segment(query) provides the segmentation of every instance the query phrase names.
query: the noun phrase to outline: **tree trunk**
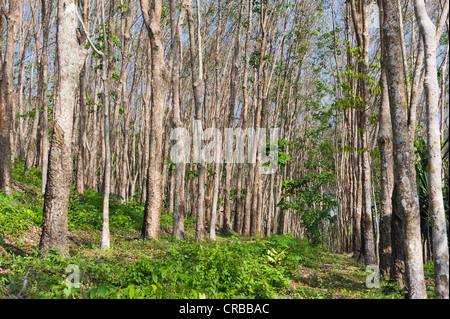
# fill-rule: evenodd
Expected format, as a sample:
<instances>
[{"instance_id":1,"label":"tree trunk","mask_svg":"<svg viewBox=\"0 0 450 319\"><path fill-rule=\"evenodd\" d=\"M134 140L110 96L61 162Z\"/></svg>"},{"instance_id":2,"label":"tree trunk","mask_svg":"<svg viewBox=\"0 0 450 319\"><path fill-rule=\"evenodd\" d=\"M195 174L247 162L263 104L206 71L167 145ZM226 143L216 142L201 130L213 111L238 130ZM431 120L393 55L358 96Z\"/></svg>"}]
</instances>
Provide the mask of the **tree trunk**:
<instances>
[{"instance_id":1,"label":"tree trunk","mask_svg":"<svg viewBox=\"0 0 450 319\"><path fill-rule=\"evenodd\" d=\"M172 68L172 94L173 116L173 129L182 129L184 125L181 119L180 100L180 71L181 65L180 61L182 25L183 23L186 9L186 5L185 1L182 2L178 19L176 15L176 0L170 0L170 12L172 44L172 59L173 63ZM172 235L177 239L182 239L184 236L184 203L185 181L185 161L186 157L184 155L184 159L180 162L176 164L176 168L171 174L176 177L172 179L174 185L170 186L174 188L173 223L173 231ZM183 143L183 136L178 135L177 137L178 143ZM180 145L182 149L186 149L186 145Z\"/></svg>"},{"instance_id":2,"label":"tree trunk","mask_svg":"<svg viewBox=\"0 0 450 319\"><path fill-rule=\"evenodd\" d=\"M367 1L359 1L359 10L357 10L354 0L351 0L352 17L357 37L357 42L361 52L361 56L358 65L359 72L364 77L358 81L360 99L361 97L360 109L358 113L359 123L358 129L360 137L361 146L360 146L362 165L362 186L363 190L362 194L363 198L362 215L362 228L363 244L362 251L366 265L375 264L376 262L373 234L371 206L371 182L369 158L369 150L367 140L367 126L369 98L368 93L368 85L367 80L369 69L369 44L370 38L368 24Z\"/></svg>"},{"instance_id":3,"label":"tree trunk","mask_svg":"<svg viewBox=\"0 0 450 319\"><path fill-rule=\"evenodd\" d=\"M43 220L43 227L39 246L41 251L46 252L52 249L57 249L64 255L68 255L67 226L67 218L73 162L71 147L71 143L73 128L73 115L75 103L75 91L80 72L87 53L78 43L76 34L78 23L76 13L78 9L72 0L58 0L57 47L59 67L58 75L59 81L58 93L55 100L53 130L52 141L50 149L47 187L44 197Z\"/></svg>"},{"instance_id":4,"label":"tree trunk","mask_svg":"<svg viewBox=\"0 0 450 319\"><path fill-rule=\"evenodd\" d=\"M151 46L151 67L152 73L151 100L152 104L149 160L149 164L147 174L146 188L147 194L142 232L143 239L159 238L160 222L160 215L163 207L162 188L163 178L162 171L162 145L163 121L166 92L166 85L164 77L165 62L164 57L164 50L162 40L161 24L162 0L154 0L149 7L149 0L141 0L141 8L148 33Z\"/></svg>"},{"instance_id":5,"label":"tree trunk","mask_svg":"<svg viewBox=\"0 0 450 319\"><path fill-rule=\"evenodd\" d=\"M194 23L192 13L191 1L189 1L188 8L187 7L189 32L191 65L192 81L195 109L195 118L197 123L201 124L203 119L203 114L201 98L201 85L203 81L203 72L202 45L200 29L200 1L197 2L197 10L198 24L197 28L198 34L198 74L195 65L195 46ZM198 185L197 208L196 238L200 240L204 239L205 232L204 228L205 180L206 169L202 159L201 151L202 131L201 125L193 128L198 131L193 134L199 138L199 155L197 167L198 167Z\"/></svg>"},{"instance_id":6,"label":"tree trunk","mask_svg":"<svg viewBox=\"0 0 450 319\"><path fill-rule=\"evenodd\" d=\"M439 121L439 89L436 59L437 42L435 37L436 29L428 15L426 9L425 4L423 0L414 0L415 13L424 45L425 65L425 78L424 85L426 96L427 119L428 175L430 199L429 200L429 210L431 214L432 224L433 254L436 286L435 285L436 298L441 299L449 299L449 258L446 221L442 189L442 161L440 132Z\"/></svg>"},{"instance_id":7,"label":"tree trunk","mask_svg":"<svg viewBox=\"0 0 450 319\"><path fill-rule=\"evenodd\" d=\"M77 165L76 184L76 191L79 195L84 193L85 178L84 173L84 156L85 150L84 143L84 139L86 132L86 81L85 76L86 64L85 64L80 74L80 102L80 115L78 141Z\"/></svg>"},{"instance_id":8,"label":"tree trunk","mask_svg":"<svg viewBox=\"0 0 450 319\"><path fill-rule=\"evenodd\" d=\"M382 71L380 80L381 92L381 100L379 112L380 116L378 142L380 153L381 196L380 201L380 242L379 246L380 256L380 268L388 278L390 275L392 252L391 232L392 218L392 202L393 180L393 164L392 135L392 128L389 104L388 90L385 71L382 63Z\"/></svg>"},{"instance_id":9,"label":"tree trunk","mask_svg":"<svg viewBox=\"0 0 450 319\"><path fill-rule=\"evenodd\" d=\"M144 123L143 154L142 159L143 163L141 164L142 168L141 179L141 194L140 199L141 203L145 203L147 198L147 177L148 167L150 159L150 143L151 121L151 105L150 101L151 97L152 65L151 61L152 57L150 39L147 44L147 76L146 91L144 99Z\"/></svg>"},{"instance_id":10,"label":"tree trunk","mask_svg":"<svg viewBox=\"0 0 450 319\"><path fill-rule=\"evenodd\" d=\"M9 0L9 10L6 15L7 25L6 52L2 67L2 73L0 77L0 158L0 189L6 193L11 192L12 182L12 176L11 149L10 136L12 128L11 123L11 118L15 110L13 106L13 67L16 42L16 36L19 24L20 12L22 1L16 0Z\"/></svg>"},{"instance_id":11,"label":"tree trunk","mask_svg":"<svg viewBox=\"0 0 450 319\"><path fill-rule=\"evenodd\" d=\"M414 150L409 133L410 126L416 123L408 123L408 114L402 66L402 58L399 22L398 4L391 1L383 0L384 19L383 30L383 56L388 86L393 132L394 158L394 175L398 185L398 206L403 223L406 267L410 299L426 299L427 297L424 279L423 261L420 231L420 215L417 195Z\"/></svg>"},{"instance_id":12,"label":"tree trunk","mask_svg":"<svg viewBox=\"0 0 450 319\"><path fill-rule=\"evenodd\" d=\"M108 59L109 42L110 34L106 32L106 23L104 5L104 0L102 0L101 4L103 28L103 37L104 49L102 65L103 97L104 104L103 107L104 133L105 157L103 183L103 215L102 230L101 249L110 249L109 210L109 198L111 186L111 166L110 131L110 101L109 97L110 93L108 77L109 62Z\"/></svg>"}]
</instances>

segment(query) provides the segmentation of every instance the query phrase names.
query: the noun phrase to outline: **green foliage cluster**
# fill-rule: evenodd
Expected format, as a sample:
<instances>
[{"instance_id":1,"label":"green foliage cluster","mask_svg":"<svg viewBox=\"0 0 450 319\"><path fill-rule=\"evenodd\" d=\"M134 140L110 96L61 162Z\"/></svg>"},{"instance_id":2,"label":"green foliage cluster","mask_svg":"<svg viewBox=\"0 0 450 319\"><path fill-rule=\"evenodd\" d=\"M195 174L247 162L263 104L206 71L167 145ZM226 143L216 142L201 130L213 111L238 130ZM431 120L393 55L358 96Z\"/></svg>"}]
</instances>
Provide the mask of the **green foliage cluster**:
<instances>
[{"instance_id":1,"label":"green foliage cluster","mask_svg":"<svg viewBox=\"0 0 450 319\"><path fill-rule=\"evenodd\" d=\"M334 218L331 214L333 208L338 204L333 194L322 191L322 187L333 182L334 173L332 171L316 172L313 168L321 165L316 163L305 163L309 171L299 178L295 180L284 180L282 186L283 191L282 198L278 206L284 209L294 209L301 217L306 230L307 236L315 246L320 243L322 239L322 235L320 231L320 222L333 219Z\"/></svg>"},{"instance_id":2,"label":"green foliage cluster","mask_svg":"<svg viewBox=\"0 0 450 319\"><path fill-rule=\"evenodd\" d=\"M155 241L150 244L154 253L130 262L116 256L105 256L101 258L90 257L80 254L65 259L56 253L44 256L33 255L27 256L13 255L1 264L1 268L14 269L14 273L0 273L0 296L18 297L19 292L25 298L81 298L85 299L98 298L166 298L276 298L286 291L289 281L299 262L306 260L316 254L318 249L311 248L306 241L288 236L276 236L271 238L244 241L240 238L232 237L221 243L204 242L200 243L186 241L169 243ZM73 264L80 268L81 285L70 287L66 281L66 267ZM23 290L23 278L27 278L28 284ZM148 246L144 241L141 248Z\"/></svg>"},{"instance_id":3,"label":"green foliage cluster","mask_svg":"<svg viewBox=\"0 0 450 319\"><path fill-rule=\"evenodd\" d=\"M128 273L129 282L137 286L160 285L165 288L162 297L167 298L183 298L187 291L198 291L202 293L208 298L276 298L277 292L288 284L289 272L294 266L293 262L298 261L297 254L305 247L300 240L286 237L282 239L275 237L268 240L259 240L255 242L243 242L232 238L225 243L199 243L183 242L171 247L166 251L167 255L161 261L148 258L141 259L131 267Z\"/></svg>"},{"instance_id":4,"label":"green foliage cluster","mask_svg":"<svg viewBox=\"0 0 450 319\"><path fill-rule=\"evenodd\" d=\"M429 209L429 205L430 191L428 179L428 159L427 142L420 134L414 142L416 160L415 164L416 172L416 179L419 202L421 221L421 229L423 238L430 241L431 229L431 213ZM449 226L449 185L448 174L444 175L442 184L443 188L444 206L448 232ZM442 160L444 164L449 159L449 147L443 154ZM449 138L444 142L442 144L442 150L449 142Z\"/></svg>"},{"instance_id":5,"label":"green foliage cluster","mask_svg":"<svg viewBox=\"0 0 450 319\"><path fill-rule=\"evenodd\" d=\"M73 192L69 202L69 229L95 229L100 230L102 227L103 194L89 188L84 194L80 195ZM143 219L144 207L136 202L120 203L121 197L115 194L111 194L109 203L110 211L110 227L111 231L115 231L119 230L126 231L139 229Z\"/></svg>"}]
</instances>

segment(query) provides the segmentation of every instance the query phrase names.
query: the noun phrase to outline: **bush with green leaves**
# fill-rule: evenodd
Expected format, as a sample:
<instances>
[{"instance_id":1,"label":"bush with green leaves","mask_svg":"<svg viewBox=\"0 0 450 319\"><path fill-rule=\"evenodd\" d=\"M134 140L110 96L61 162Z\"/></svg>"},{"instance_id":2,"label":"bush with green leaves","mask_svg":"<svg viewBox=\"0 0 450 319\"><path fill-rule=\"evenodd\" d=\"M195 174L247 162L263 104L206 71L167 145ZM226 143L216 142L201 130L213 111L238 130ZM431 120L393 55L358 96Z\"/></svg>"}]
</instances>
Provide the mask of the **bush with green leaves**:
<instances>
[{"instance_id":1,"label":"bush with green leaves","mask_svg":"<svg viewBox=\"0 0 450 319\"><path fill-rule=\"evenodd\" d=\"M181 291L186 288L204 293L209 298L273 298L276 290L285 287L288 281L288 269L291 261L298 262L298 258L293 258L290 254L290 249L296 248L299 241L293 239L289 244L278 242L279 238L243 243L239 240L231 240L224 243L198 243L182 242L168 249L164 259L160 260L145 258L138 261L127 271L129 282L135 285L151 285L160 284L165 288L168 295L174 294L177 298L177 291ZM301 243L299 246L304 247Z\"/></svg>"},{"instance_id":2,"label":"bush with green leaves","mask_svg":"<svg viewBox=\"0 0 450 319\"><path fill-rule=\"evenodd\" d=\"M429 208L430 189L428 179L428 158L427 141L420 134L414 143L416 159L415 163L417 188L419 200L420 213L422 237L430 242L431 226L431 216ZM448 171L446 176L444 173L442 184L443 188L444 205L447 227L447 231L449 231L449 186ZM441 148L442 146L443 153L442 160L444 164L449 158L449 138L447 138L445 142L442 142ZM447 149L445 150L446 145Z\"/></svg>"},{"instance_id":3,"label":"bush with green leaves","mask_svg":"<svg viewBox=\"0 0 450 319\"><path fill-rule=\"evenodd\" d=\"M305 241L287 236L277 236L267 239L246 240L239 237L231 237L219 243L208 242L176 241L170 243L156 241L147 246L143 241L142 245L155 253L137 259L131 263L113 256L98 258L77 253L69 258L63 258L57 253L44 256L12 256L0 266L6 269L14 269L14 273L0 273L0 295L14 297L20 296L28 298L209 298L275 298L284 292L295 269L299 262L310 258L318 251L310 247ZM80 272L81 285L77 287L69 287L65 281L66 275L65 268L72 264L78 265ZM24 290L23 279L27 277L27 284Z\"/></svg>"},{"instance_id":4,"label":"bush with green leaves","mask_svg":"<svg viewBox=\"0 0 450 319\"><path fill-rule=\"evenodd\" d=\"M283 209L293 209L299 214L305 227L307 238L314 244L319 244L322 240L319 226L320 222L332 219L331 210L338 204L333 194L325 192L321 189L328 184L333 183L334 172L330 171L322 171L317 172L317 168L321 167L319 163L306 162L305 167L308 171L295 180L285 180L282 184L283 193L281 197L282 199L277 206Z\"/></svg>"}]
</instances>

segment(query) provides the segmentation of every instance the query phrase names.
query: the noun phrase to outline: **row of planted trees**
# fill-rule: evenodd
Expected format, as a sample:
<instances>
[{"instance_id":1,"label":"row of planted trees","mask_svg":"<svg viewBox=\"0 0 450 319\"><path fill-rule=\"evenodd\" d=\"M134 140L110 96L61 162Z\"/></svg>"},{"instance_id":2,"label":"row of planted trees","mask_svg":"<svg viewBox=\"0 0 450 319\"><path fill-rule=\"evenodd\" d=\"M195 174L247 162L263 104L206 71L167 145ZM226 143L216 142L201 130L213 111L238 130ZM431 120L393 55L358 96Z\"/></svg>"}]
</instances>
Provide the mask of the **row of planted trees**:
<instances>
[{"instance_id":1,"label":"row of planted trees","mask_svg":"<svg viewBox=\"0 0 450 319\"><path fill-rule=\"evenodd\" d=\"M179 1L71 0L0 0L0 19L2 76L0 90L0 188L7 193L12 191L11 162L24 159L27 170L34 166L42 168L44 203L44 218L40 250L58 249L67 255L67 213L71 184L79 194L89 187L104 193L102 248L110 248L109 215L110 194L117 194L121 201L145 202L142 239L159 238L161 212L173 215L173 237L184 238L184 219L195 218L196 239L215 238L217 230L251 236L291 233L340 252L350 252L367 264L378 264L386 275L409 289L411 298L426 298L423 276L423 251L430 251L435 261L437 297L448 298L448 241L441 183L449 167L441 166L441 142L448 133L448 98L446 94L448 38L441 36L448 27L448 1L434 1L426 5L421 1L322 1L184 0ZM278 139L275 149L268 133L266 155L276 153L276 169L270 174L259 173L267 167L254 144L246 143L243 149L251 162L224 161L224 153L238 151L237 143L229 145L223 137L230 128L236 133L278 128ZM426 163L428 201L418 200L414 140L427 130ZM427 206L432 227L420 225L420 210ZM185 161L173 162L172 153L183 148ZM195 144L206 151L204 157L196 158ZM428 242L424 244L420 235L427 233Z\"/></svg>"},{"instance_id":2,"label":"row of planted trees","mask_svg":"<svg viewBox=\"0 0 450 319\"><path fill-rule=\"evenodd\" d=\"M436 297L448 299L448 263L442 261L448 258L448 207L446 212L443 200L444 169L442 165L441 145L448 137L448 125L445 129L445 110L448 106L445 75L448 56L448 39L442 40L441 35L448 18L448 2L432 3L439 9L434 12L437 28L429 15L424 1L378 1L379 29L369 26L376 6L370 1L349 1L346 7L347 12L346 28L351 28L347 24L353 24L357 46L355 51L349 46L347 50L347 64L337 80L338 94L337 101L344 130L340 140L343 149L347 151L336 161L339 184L337 198L345 204L340 206L337 215L341 250L354 253L368 264L378 263L384 275L408 287L411 298L426 298L423 268L424 253L422 235L431 226L431 243L435 268ZM426 184L424 178L423 165L415 153L420 152L419 141L425 129L428 143L427 153ZM428 192L428 205L423 207L423 196L419 202L418 191L423 193L425 187ZM442 61L441 88L438 81L437 64L438 60ZM437 54L440 42L446 45L439 59ZM375 49L370 49L373 39L378 36L379 42L375 44ZM376 114L376 126L368 127ZM424 217L429 217L429 225L422 223ZM374 193L378 189L379 201ZM408 35L409 43L404 40Z\"/></svg>"}]
</instances>

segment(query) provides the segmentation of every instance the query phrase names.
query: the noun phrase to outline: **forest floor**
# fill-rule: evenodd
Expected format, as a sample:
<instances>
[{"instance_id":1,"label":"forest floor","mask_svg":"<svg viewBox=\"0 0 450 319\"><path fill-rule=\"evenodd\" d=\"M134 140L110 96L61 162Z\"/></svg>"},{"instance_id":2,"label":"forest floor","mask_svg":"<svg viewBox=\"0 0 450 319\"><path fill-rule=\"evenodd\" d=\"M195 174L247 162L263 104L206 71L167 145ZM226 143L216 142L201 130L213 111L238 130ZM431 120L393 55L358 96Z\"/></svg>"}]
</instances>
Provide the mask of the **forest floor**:
<instances>
[{"instance_id":1,"label":"forest floor","mask_svg":"<svg viewBox=\"0 0 450 319\"><path fill-rule=\"evenodd\" d=\"M267 238L247 238L233 234L220 234L216 242L208 240L197 242L194 237L195 220L185 220L186 235L183 241L174 240L170 234L173 217L164 212L161 217L161 234L159 240L144 241L139 238L144 206L136 202L122 204L114 194L111 199L111 250L101 250L102 194L89 190L83 195L72 194L69 207L69 233L70 257L63 257L56 253L41 256L38 249L42 220L43 197L40 193L40 171L33 171L25 178L21 162L14 165L15 191L11 196L0 195L0 298L71 298L95 299L99 298L152 299L186 298L231 299L235 298L284 299L403 299L402 293L396 286L381 279L380 288L367 288L366 283L368 273L365 266L350 255L329 252L320 247L313 246L305 240L286 235ZM425 265L429 297L433 299L432 265Z\"/></svg>"}]
</instances>

